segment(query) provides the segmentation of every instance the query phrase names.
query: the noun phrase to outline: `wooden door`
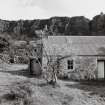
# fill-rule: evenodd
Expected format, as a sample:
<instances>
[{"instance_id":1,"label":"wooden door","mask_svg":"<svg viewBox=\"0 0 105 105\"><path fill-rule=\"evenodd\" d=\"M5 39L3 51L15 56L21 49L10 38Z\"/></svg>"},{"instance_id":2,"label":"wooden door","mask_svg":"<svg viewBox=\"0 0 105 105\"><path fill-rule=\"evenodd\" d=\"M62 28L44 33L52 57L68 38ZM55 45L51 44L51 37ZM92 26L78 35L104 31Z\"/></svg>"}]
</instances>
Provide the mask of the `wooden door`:
<instances>
[{"instance_id":1,"label":"wooden door","mask_svg":"<svg viewBox=\"0 0 105 105\"><path fill-rule=\"evenodd\" d=\"M105 71L105 62L103 61L98 61L98 78L100 79L104 79L105 75L104 77Z\"/></svg>"}]
</instances>

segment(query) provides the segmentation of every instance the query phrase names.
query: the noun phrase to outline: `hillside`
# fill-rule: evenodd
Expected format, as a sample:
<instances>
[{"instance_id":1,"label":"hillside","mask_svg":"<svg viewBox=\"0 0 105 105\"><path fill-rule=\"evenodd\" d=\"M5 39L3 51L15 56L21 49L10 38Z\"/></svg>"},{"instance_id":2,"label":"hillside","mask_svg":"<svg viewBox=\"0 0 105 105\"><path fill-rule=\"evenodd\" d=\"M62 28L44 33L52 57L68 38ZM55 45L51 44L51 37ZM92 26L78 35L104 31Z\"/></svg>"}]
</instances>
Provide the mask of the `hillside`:
<instances>
[{"instance_id":1,"label":"hillside","mask_svg":"<svg viewBox=\"0 0 105 105\"><path fill-rule=\"evenodd\" d=\"M4 20L0 20L0 33L3 34L8 34L14 38L15 39L24 39L28 37L29 38L35 38L40 37L40 30L48 29L47 30L48 34L50 35L54 34L52 35L97 35L95 36L101 35L105 35L105 14L104 14L100 13L102 14L96 16L91 20L83 16L69 17L53 17L48 19L44 19L28 20L24 20L12 21Z\"/></svg>"}]
</instances>

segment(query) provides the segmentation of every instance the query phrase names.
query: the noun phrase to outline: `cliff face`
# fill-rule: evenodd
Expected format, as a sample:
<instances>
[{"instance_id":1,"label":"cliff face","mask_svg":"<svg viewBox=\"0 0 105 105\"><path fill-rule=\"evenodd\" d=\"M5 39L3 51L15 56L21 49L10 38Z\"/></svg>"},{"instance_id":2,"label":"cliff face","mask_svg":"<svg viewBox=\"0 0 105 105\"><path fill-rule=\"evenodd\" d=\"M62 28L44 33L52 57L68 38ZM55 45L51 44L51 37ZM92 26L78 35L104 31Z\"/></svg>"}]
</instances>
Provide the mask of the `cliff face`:
<instances>
[{"instance_id":1,"label":"cliff face","mask_svg":"<svg viewBox=\"0 0 105 105\"><path fill-rule=\"evenodd\" d=\"M82 16L74 17L68 18L70 17L53 17L49 19L39 20L41 19L33 20L24 20L14 21L0 20L0 33L4 33L9 34L13 37L15 38L19 37L17 38L31 37L29 38L36 37L34 38L39 37L40 31L41 30L48 30L46 31L50 34L48 35L105 35L105 15L103 14L101 14L96 16L91 20L90 20Z\"/></svg>"},{"instance_id":2,"label":"cliff face","mask_svg":"<svg viewBox=\"0 0 105 105\"><path fill-rule=\"evenodd\" d=\"M82 16L78 17L72 17L70 20L65 32L69 35L89 35L90 30L89 29L89 21L90 23L89 19L86 18Z\"/></svg>"},{"instance_id":3,"label":"cliff face","mask_svg":"<svg viewBox=\"0 0 105 105\"><path fill-rule=\"evenodd\" d=\"M95 16L91 22L90 23L90 28L91 34L95 35L95 34L98 35L105 35L105 15L104 14L100 14L100 15ZM96 33L97 33L98 34L96 34Z\"/></svg>"}]
</instances>

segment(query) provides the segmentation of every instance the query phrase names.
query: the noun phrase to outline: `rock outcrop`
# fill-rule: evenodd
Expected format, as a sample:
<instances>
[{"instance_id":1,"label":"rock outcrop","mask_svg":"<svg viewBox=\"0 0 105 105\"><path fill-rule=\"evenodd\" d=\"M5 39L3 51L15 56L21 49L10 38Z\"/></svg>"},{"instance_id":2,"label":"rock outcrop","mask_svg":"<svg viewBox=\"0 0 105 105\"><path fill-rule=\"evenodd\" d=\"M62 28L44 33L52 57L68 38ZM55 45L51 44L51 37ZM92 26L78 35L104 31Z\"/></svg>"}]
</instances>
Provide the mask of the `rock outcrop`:
<instances>
[{"instance_id":1,"label":"rock outcrop","mask_svg":"<svg viewBox=\"0 0 105 105\"><path fill-rule=\"evenodd\" d=\"M66 24L66 29L65 33L69 35L89 35L89 30L90 32L89 27L89 21L90 23L89 19L86 18L82 16L78 16L80 17L72 17L69 22L67 26Z\"/></svg>"},{"instance_id":2,"label":"rock outcrop","mask_svg":"<svg viewBox=\"0 0 105 105\"><path fill-rule=\"evenodd\" d=\"M40 37L41 30L48 32L48 35L91 35L105 35L105 14L104 14L100 13L102 14L96 16L91 20L90 20L83 16L71 17L53 17L49 19L44 19L28 20L22 20L14 21L0 20L0 33L5 33L10 35L14 38L16 39L27 38L25 37L31 38L35 38Z\"/></svg>"},{"instance_id":3,"label":"rock outcrop","mask_svg":"<svg viewBox=\"0 0 105 105\"><path fill-rule=\"evenodd\" d=\"M94 17L90 22L90 29L91 35L105 35L105 14L101 13L101 14Z\"/></svg>"}]
</instances>

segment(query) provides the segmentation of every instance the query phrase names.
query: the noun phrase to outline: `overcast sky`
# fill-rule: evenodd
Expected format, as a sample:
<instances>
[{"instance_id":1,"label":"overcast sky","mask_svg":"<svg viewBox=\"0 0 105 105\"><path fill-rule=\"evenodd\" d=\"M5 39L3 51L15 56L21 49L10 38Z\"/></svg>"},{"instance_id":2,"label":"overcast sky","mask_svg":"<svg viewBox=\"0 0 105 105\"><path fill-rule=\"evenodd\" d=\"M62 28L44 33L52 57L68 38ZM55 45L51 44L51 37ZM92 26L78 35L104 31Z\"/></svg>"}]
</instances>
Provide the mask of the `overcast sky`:
<instances>
[{"instance_id":1,"label":"overcast sky","mask_svg":"<svg viewBox=\"0 0 105 105\"><path fill-rule=\"evenodd\" d=\"M0 0L0 18L3 19L15 20L20 19L33 19L44 18L48 18L54 16L70 16L68 17L75 16L86 16L87 18L91 18L96 15L100 13L101 11L105 13L105 0Z\"/></svg>"}]
</instances>

